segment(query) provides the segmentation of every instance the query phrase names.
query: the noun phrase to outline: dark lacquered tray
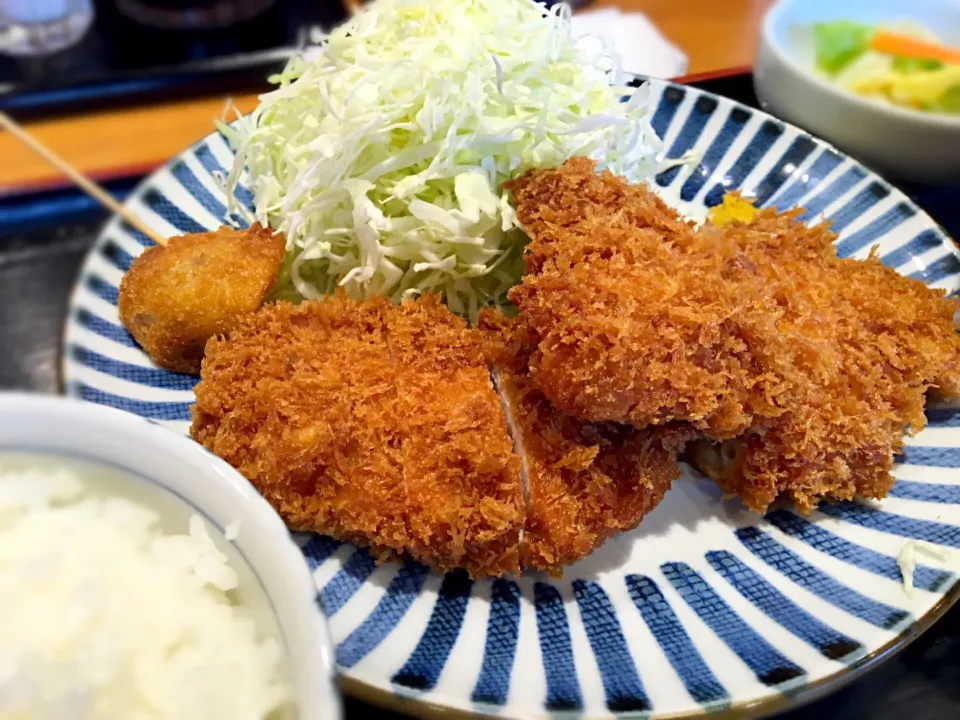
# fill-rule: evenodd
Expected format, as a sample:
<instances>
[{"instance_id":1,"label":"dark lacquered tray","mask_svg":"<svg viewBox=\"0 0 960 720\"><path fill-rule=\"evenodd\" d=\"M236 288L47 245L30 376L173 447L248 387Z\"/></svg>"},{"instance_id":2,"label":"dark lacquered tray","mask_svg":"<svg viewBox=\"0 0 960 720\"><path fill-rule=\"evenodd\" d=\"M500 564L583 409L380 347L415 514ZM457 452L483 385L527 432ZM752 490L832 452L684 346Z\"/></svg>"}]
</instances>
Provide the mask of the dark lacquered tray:
<instances>
[{"instance_id":1,"label":"dark lacquered tray","mask_svg":"<svg viewBox=\"0 0 960 720\"><path fill-rule=\"evenodd\" d=\"M82 260L107 215L72 189L0 199L0 388L59 392L58 371L61 334L68 295ZM960 717L960 609L958 605L904 651L836 693L779 717L788 720L938 720ZM960 186L921 186L893 181L955 238L960 236ZM757 107L749 72L694 82L698 87ZM349 698L344 702L347 719L404 717ZM109 183L109 190L121 197L130 192L139 178L126 178Z\"/></svg>"}]
</instances>

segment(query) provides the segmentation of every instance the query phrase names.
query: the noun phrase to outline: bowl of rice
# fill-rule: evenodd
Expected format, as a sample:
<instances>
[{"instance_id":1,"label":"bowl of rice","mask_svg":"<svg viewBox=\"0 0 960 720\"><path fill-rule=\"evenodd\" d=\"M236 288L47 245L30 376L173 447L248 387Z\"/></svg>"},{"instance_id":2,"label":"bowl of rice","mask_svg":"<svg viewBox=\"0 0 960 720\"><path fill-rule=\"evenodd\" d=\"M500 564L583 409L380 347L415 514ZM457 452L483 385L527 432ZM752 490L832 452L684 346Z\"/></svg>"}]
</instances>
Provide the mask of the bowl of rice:
<instances>
[{"instance_id":1,"label":"bowl of rice","mask_svg":"<svg viewBox=\"0 0 960 720\"><path fill-rule=\"evenodd\" d=\"M339 719L340 705L334 682L334 656L325 621L315 602L316 591L302 553L276 513L238 472L194 443L148 421L123 412L70 399L20 394L0 394L0 616L9 622L0 623L0 718L46 717L116 719L138 717L217 720Z\"/></svg>"}]
</instances>

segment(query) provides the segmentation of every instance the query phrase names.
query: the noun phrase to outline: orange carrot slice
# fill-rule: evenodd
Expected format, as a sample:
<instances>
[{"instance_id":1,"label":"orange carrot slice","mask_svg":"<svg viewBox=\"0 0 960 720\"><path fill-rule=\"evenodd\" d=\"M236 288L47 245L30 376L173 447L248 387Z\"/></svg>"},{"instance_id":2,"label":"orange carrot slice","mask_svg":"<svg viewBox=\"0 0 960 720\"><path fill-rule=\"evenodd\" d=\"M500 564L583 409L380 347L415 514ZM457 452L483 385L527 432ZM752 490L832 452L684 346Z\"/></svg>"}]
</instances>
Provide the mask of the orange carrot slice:
<instances>
[{"instance_id":1,"label":"orange carrot slice","mask_svg":"<svg viewBox=\"0 0 960 720\"><path fill-rule=\"evenodd\" d=\"M879 52L912 58L937 60L946 64L960 64L960 51L940 44L888 31L880 30L875 33L869 43L870 48Z\"/></svg>"}]
</instances>

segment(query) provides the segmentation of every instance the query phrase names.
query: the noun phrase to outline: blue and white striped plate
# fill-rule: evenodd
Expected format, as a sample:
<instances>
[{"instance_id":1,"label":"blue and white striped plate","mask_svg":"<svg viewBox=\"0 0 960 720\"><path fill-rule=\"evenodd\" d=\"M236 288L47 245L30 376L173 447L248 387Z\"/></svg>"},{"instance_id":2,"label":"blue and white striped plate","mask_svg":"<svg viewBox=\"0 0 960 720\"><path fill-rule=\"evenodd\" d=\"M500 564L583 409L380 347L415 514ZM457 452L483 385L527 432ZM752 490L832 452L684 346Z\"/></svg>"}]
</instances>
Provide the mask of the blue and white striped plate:
<instances>
[{"instance_id":1,"label":"blue and white striped plate","mask_svg":"<svg viewBox=\"0 0 960 720\"><path fill-rule=\"evenodd\" d=\"M661 717L692 716L708 711L764 713L827 691L928 626L960 592L956 574L921 555L913 598L904 593L896 558L909 539L923 540L947 548L960 548L960 410L932 410L930 427L909 441L891 496L881 503L829 505L805 519L780 509L762 519L721 498L713 485L688 472L637 531L617 537L555 581L537 575L472 583L463 573L435 574L414 563L376 565L367 552L320 537L305 538L304 549L331 625L346 689L381 703L414 698L403 707L426 715L439 708L525 718L557 713L593 717L641 713ZM876 244L885 264L952 292L960 286L960 256L936 224L901 193L830 146L762 113L691 88L659 83L653 86L654 124L672 158L693 150L700 163L667 170L653 184L689 215L700 216L728 190L740 188L764 205L807 207L807 217L832 217L841 255L862 257ZM68 394L142 415L186 433L194 378L155 369L118 323L116 304L120 276L148 241L114 218L88 257L71 301L62 368ZM221 225L226 205L212 174L231 166L232 153L221 136L211 135L147 179L129 201L132 210L163 235L197 231ZM250 190L240 189L238 198L249 205Z\"/></svg>"}]
</instances>

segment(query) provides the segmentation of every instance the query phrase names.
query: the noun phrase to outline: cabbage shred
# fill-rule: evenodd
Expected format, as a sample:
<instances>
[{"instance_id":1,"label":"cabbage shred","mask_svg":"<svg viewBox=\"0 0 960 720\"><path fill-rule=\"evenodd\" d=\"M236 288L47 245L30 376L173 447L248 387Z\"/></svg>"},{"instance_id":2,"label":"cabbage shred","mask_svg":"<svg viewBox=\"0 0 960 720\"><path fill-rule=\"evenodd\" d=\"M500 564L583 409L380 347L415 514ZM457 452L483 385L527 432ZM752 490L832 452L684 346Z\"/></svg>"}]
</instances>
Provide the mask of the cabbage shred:
<instances>
[{"instance_id":1,"label":"cabbage shred","mask_svg":"<svg viewBox=\"0 0 960 720\"><path fill-rule=\"evenodd\" d=\"M316 299L342 285L353 298L378 293L394 299L429 291L442 292L452 310L473 318L480 307L506 305L505 292L520 280L524 237L502 183L529 168L554 167L573 155L591 156L599 165L638 183L654 171L660 144L650 126L644 92L621 86L619 60L605 46L572 36L569 9L561 5L549 10L530 0L378 0L309 51L292 59L253 113L224 130L238 154L227 182L229 198L245 167L254 192L256 219L286 234L288 252L273 295L285 299Z\"/></svg>"}]
</instances>

